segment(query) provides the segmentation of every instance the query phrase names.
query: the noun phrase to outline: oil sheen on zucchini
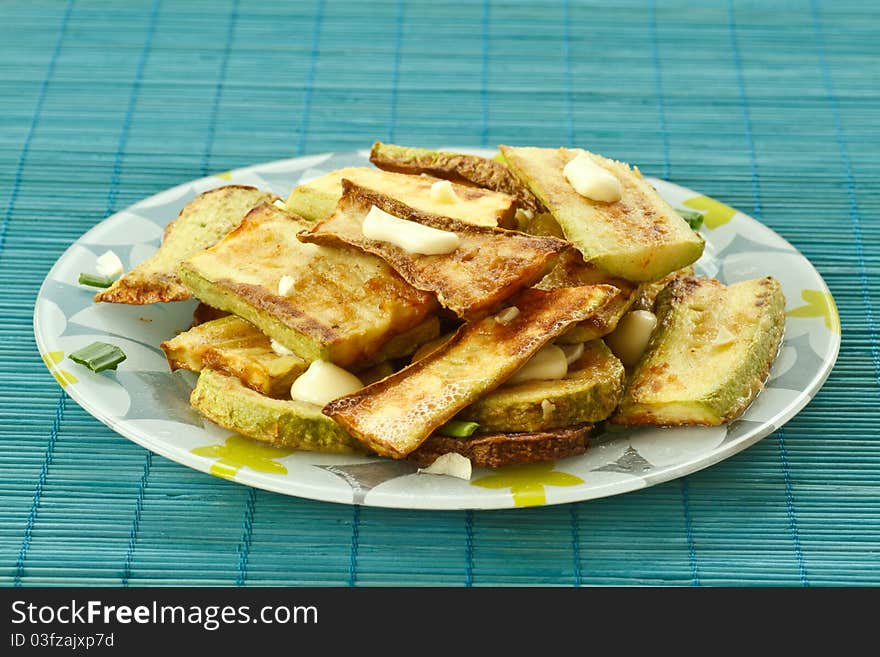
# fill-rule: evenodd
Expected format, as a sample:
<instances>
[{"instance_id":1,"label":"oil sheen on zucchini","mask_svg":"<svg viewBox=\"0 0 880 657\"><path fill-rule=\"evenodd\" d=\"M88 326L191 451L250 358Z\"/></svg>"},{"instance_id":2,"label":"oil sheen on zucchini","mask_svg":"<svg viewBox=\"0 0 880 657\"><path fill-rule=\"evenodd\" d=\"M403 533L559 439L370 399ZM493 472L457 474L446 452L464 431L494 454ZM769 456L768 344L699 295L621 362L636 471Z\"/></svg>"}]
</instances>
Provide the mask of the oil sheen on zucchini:
<instances>
[{"instance_id":1,"label":"oil sheen on zucchini","mask_svg":"<svg viewBox=\"0 0 880 657\"><path fill-rule=\"evenodd\" d=\"M645 353L634 369L619 408L612 421L624 425L719 425L733 420L743 412L762 388L779 349L783 334L785 301L779 283L771 277L756 279L725 286L716 280L687 277L672 281L656 298L656 311L659 322Z\"/></svg>"}]
</instances>

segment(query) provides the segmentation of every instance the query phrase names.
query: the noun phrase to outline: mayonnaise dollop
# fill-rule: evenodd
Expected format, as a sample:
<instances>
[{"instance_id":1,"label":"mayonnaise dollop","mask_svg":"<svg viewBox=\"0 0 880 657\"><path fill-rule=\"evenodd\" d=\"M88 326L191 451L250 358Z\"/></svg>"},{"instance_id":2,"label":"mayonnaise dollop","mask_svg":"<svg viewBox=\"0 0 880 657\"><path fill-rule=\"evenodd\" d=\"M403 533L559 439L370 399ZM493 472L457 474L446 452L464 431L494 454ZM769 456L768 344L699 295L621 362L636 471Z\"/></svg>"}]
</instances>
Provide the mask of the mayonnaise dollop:
<instances>
[{"instance_id":1,"label":"mayonnaise dollop","mask_svg":"<svg viewBox=\"0 0 880 657\"><path fill-rule=\"evenodd\" d=\"M386 212L373 205L362 223L362 231L365 238L392 243L410 254L434 255L447 254L454 251L458 248L460 240L456 233L442 230L397 217Z\"/></svg>"}]
</instances>

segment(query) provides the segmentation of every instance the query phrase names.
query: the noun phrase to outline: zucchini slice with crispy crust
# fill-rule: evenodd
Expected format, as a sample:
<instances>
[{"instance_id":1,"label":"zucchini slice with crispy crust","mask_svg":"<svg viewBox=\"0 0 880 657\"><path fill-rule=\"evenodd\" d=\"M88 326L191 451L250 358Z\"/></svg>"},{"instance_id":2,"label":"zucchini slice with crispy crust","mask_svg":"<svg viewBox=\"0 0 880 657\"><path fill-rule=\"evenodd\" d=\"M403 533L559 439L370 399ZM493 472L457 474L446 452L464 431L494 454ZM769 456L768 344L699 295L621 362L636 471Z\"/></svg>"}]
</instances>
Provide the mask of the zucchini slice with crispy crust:
<instances>
[{"instance_id":1,"label":"zucchini slice with crispy crust","mask_svg":"<svg viewBox=\"0 0 880 657\"><path fill-rule=\"evenodd\" d=\"M656 310L659 322L645 353L634 369L619 408L612 421L624 425L719 425L735 419L746 409L763 387L780 345L784 329L785 300L779 283L770 276L725 286L715 279L681 278L670 283L657 297Z\"/></svg>"},{"instance_id":2,"label":"zucchini slice with crispy crust","mask_svg":"<svg viewBox=\"0 0 880 657\"><path fill-rule=\"evenodd\" d=\"M431 294L414 289L380 258L367 253L302 243L296 234L312 224L271 204L264 204L249 213L240 226L213 247L188 259L180 267L180 277L196 297L213 307L231 312L253 323L264 333L308 361L324 359L345 367L375 356L390 339L423 323L436 310L436 301ZM288 294L279 294L279 283L284 276L290 277Z\"/></svg>"},{"instance_id":3,"label":"zucchini slice with crispy crust","mask_svg":"<svg viewBox=\"0 0 880 657\"><path fill-rule=\"evenodd\" d=\"M359 185L393 197L414 208L426 212L450 217L469 224L491 226L512 226L517 201L510 195L466 185L454 184L455 200L451 202L437 201L432 198L431 191L432 185L441 179L423 175L409 175L379 170L367 167L355 167L336 170L294 188L286 202L288 209L312 221L319 221L328 217L333 211L342 194L342 178L348 179Z\"/></svg>"},{"instance_id":4,"label":"zucchini slice with crispy crust","mask_svg":"<svg viewBox=\"0 0 880 657\"><path fill-rule=\"evenodd\" d=\"M108 288L95 295L95 301L141 305L162 302L184 301L191 297L190 291L181 283L177 272L179 264L187 258L215 244L225 235L238 226L249 210L264 202L270 202L277 198L274 194L246 186L230 185L207 191L197 196L182 209L178 217L166 227L162 243L157 252L121 277Z\"/></svg>"},{"instance_id":5,"label":"zucchini slice with crispy crust","mask_svg":"<svg viewBox=\"0 0 880 657\"><path fill-rule=\"evenodd\" d=\"M538 213L544 208L535 196L503 163L476 155L431 150L423 148L401 146L376 142L371 149L370 161L379 168L389 171L411 174L426 174L459 183L501 192L516 198L518 207L530 213Z\"/></svg>"},{"instance_id":6,"label":"zucchini slice with crispy crust","mask_svg":"<svg viewBox=\"0 0 880 657\"><path fill-rule=\"evenodd\" d=\"M519 314L505 322L492 316L464 325L438 349L402 370L353 394L332 401L324 407L324 413L332 417L356 437L380 454L400 458L415 450L433 431L452 418L461 410L501 384L546 343L561 333L570 323L583 320L600 310L616 291L608 286L586 286L548 291L528 289L516 299Z\"/></svg>"},{"instance_id":7,"label":"zucchini slice with crispy crust","mask_svg":"<svg viewBox=\"0 0 880 657\"><path fill-rule=\"evenodd\" d=\"M641 175L625 164L587 152L593 163L614 175L622 185L622 198L616 202L595 201L577 193L563 174L564 167L583 150L499 146L508 166L535 194L549 210L562 228L566 236L584 255L585 260L616 276L639 282L656 280L697 260L702 254L704 243L701 237L670 207Z\"/></svg>"},{"instance_id":8,"label":"zucchini slice with crispy crust","mask_svg":"<svg viewBox=\"0 0 880 657\"><path fill-rule=\"evenodd\" d=\"M512 465L556 460L582 454L587 450L592 426L583 425L578 427L572 427L547 431L519 433L500 433L485 435L476 435L469 438L454 438L435 434L430 437L417 449L407 457L421 467L427 467L443 454L453 452L469 458L475 467L495 468Z\"/></svg>"},{"instance_id":9,"label":"zucchini slice with crispy crust","mask_svg":"<svg viewBox=\"0 0 880 657\"><path fill-rule=\"evenodd\" d=\"M538 281L554 266L560 253L570 248L569 244L556 238L533 236L496 227L472 226L450 218L418 211L393 198L359 186L344 178L342 198L333 214L300 236L301 241L333 246L346 245L380 256L408 282L417 289L435 293L440 303L466 320L478 319L493 311L506 299ZM400 218L442 230L457 233L460 245L450 254L434 255L411 254L392 243L365 238L361 225L372 206Z\"/></svg>"}]
</instances>

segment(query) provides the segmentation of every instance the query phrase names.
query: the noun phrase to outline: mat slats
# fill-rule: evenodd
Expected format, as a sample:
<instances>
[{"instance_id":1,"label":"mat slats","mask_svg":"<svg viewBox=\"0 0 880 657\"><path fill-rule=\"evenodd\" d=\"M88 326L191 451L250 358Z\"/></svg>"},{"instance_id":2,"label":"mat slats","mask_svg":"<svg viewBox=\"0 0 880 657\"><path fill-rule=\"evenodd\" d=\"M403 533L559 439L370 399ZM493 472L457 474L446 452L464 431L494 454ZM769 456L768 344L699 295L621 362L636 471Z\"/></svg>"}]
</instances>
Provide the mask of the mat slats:
<instances>
[{"instance_id":1,"label":"mat slats","mask_svg":"<svg viewBox=\"0 0 880 657\"><path fill-rule=\"evenodd\" d=\"M628 0L624 2L413 2L140 0L109 6L96 0L42 1L0 4L0 441L0 584L401 585L855 585L880 583L880 442L880 283L880 160L877 15L870 2L804 0L771 6L751 0L693 3ZM639 164L643 171L692 187L760 218L810 258L835 294L844 331L840 360L821 394L784 429L729 460L687 478L624 496L560 507L498 512L426 513L333 505L254 491L185 468L147 452L102 426L62 394L36 354L31 328L33 300L48 268L72 241L111 212L175 184L213 172L299 154L366 147L375 139L428 145L577 144Z\"/></svg>"}]
</instances>

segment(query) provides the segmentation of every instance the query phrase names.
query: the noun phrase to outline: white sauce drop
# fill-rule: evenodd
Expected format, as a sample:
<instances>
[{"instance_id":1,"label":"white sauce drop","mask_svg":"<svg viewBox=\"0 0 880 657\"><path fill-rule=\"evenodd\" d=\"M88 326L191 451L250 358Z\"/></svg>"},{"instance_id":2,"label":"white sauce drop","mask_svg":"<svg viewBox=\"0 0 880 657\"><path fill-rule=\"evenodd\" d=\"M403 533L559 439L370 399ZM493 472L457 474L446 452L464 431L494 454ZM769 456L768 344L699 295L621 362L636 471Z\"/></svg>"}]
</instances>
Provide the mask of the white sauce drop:
<instances>
[{"instance_id":1,"label":"white sauce drop","mask_svg":"<svg viewBox=\"0 0 880 657\"><path fill-rule=\"evenodd\" d=\"M311 363L308 369L295 380L291 387L291 399L312 403L323 406L333 400L358 391L364 387L362 382L354 375L330 362L321 360L316 360Z\"/></svg>"},{"instance_id":2,"label":"white sauce drop","mask_svg":"<svg viewBox=\"0 0 880 657\"><path fill-rule=\"evenodd\" d=\"M511 378L506 381L504 385L511 385L533 380L555 380L564 378L567 374L568 366L565 354L558 345L549 344L544 346L527 361Z\"/></svg>"},{"instance_id":3,"label":"white sauce drop","mask_svg":"<svg viewBox=\"0 0 880 657\"><path fill-rule=\"evenodd\" d=\"M96 259L96 271L99 275L112 278L121 275L124 269L123 265L120 259L112 250L108 250Z\"/></svg>"},{"instance_id":4,"label":"white sauce drop","mask_svg":"<svg viewBox=\"0 0 880 657\"><path fill-rule=\"evenodd\" d=\"M515 305L510 307L506 308L499 312L494 316L494 320L499 324L503 325L507 325L517 318L520 313L519 309Z\"/></svg>"},{"instance_id":5,"label":"white sauce drop","mask_svg":"<svg viewBox=\"0 0 880 657\"><path fill-rule=\"evenodd\" d=\"M278 283L278 294L281 296L287 296L291 290L295 282L294 278L289 275L283 275Z\"/></svg>"},{"instance_id":6,"label":"white sauce drop","mask_svg":"<svg viewBox=\"0 0 880 657\"><path fill-rule=\"evenodd\" d=\"M455 203L459 200L457 195L451 182L447 180L441 180L432 184L429 194L432 201L438 203L445 203L450 204Z\"/></svg>"},{"instance_id":7,"label":"white sauce drop","mask_svg":"<svg viewBox=\"0 0 880 657\"><path fill-rule=\"evenodd\" d=\"M606 344L625 366L632 367L638 362L644 352L657 325L657 319L653 312L642 310L636 310L628 313L620 320L615 330L605 338Z\"/></svg>"},{"instance_id":8,"label":"white sauce drop","mask_svg":"<svg viewBox=\"0 0 880 657\"><path fill-rule=\"evenodd\" d=\"M472 465L470 459L454 452L451 452L440 455L429 467L419 469L418 473L434 474L451 476L466 480L470 480L472 473Z\"/></svg>"},{"instance_id":9,"label":"white sauce drop","mask_svg":"<svg viewBox=\"0 0 880 657\"><path fill-rule=\"evenodd\" d=\"M542 415L544 421L549 421L556 409L555 405L547 399L543 399L541 403Z\"/></svg>"},{"instance_id":10,"label":"white sauce drop","mask_svg":"<svg viewBox=\"0 0 880 657\"><path fill-rule=\"evenodd\" d=\"M438 229L396 217L372 205L362 225L363 235L369 239L388 242L412 254L435 255L452 253L459 247L459 238L456 233Z\"/></svg>"},{"instance_id":11,"label":"white sauce drop","mask_svg":"<svg viewBox=\"0 0 880 657\"><path fill-rule=\"evenodd\" d=\"M563 168L563 175L568 181L578 194L593 200L610 203L619 201L622 197L622 185L615 175L597 164L585 152L581 152Z\"/></svg>"}]
</instances>

